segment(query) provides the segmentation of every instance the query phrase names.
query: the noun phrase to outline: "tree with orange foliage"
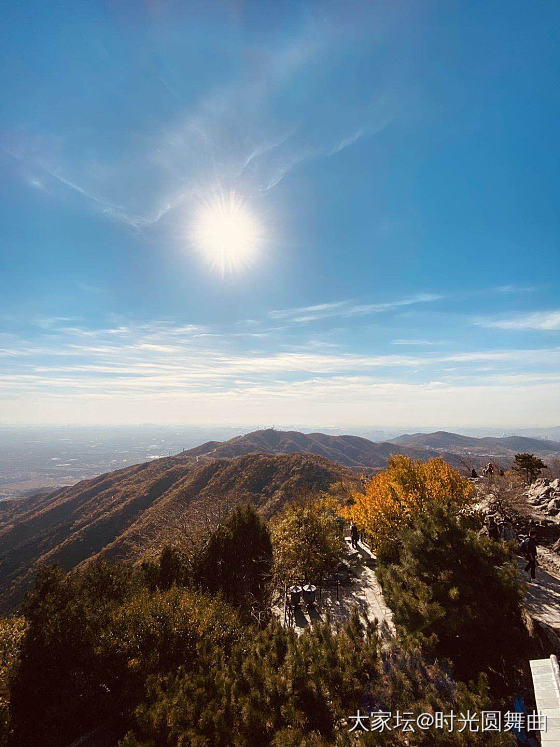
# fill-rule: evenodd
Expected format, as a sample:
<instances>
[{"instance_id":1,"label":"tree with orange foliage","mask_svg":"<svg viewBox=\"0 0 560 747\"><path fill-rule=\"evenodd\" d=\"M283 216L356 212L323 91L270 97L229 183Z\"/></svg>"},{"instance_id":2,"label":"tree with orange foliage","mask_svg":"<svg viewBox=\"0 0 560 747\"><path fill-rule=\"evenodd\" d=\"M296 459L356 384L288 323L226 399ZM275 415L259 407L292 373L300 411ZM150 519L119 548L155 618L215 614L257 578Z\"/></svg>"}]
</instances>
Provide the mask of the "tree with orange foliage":
<instances>
[{"instance_id":1,"label":"tree with orange foliage","mask_svg":"<svg viewBox=\"0 0 560 747\"><path fill-rule=\"evenodd\" d=\"M428 506L436 504L454 506L461 509L471 504L475 491L473 485L441 458L434 458L425 462L402 455L391 455L387 469L373 476L365 486L365 493L353 493L353 503L342 510L343 517L352 520L358 528L371 536L376 554L390 558L398 554L397 539L403 529L413 525L415 518Z\"/></svg>"}]
</instances>

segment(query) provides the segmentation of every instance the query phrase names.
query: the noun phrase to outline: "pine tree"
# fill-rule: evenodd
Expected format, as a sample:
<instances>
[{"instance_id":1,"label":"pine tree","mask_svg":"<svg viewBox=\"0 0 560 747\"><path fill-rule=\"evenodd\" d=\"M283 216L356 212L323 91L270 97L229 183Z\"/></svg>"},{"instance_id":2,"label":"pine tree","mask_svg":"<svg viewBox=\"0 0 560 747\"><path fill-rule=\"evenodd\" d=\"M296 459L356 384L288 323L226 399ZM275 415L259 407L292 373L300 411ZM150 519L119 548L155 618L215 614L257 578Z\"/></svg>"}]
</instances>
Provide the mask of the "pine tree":
<instances>
[{"instance_id":1,"label":"pine tree","mask_svg":"<svg viewBox=\"0 0 560 747\"><path fill-rule=\"evenodd\" d=\"M195 561L194 579L204 589L212 593L221 592L225 599L235 605L249 609L253 606L262 606L267 598L272 562L272 548L269 530L252 506L243 506L237 508L227 520L213 533Z\"/></svg>"},{"instance_id":2,"label":"pine tree","mask_svg":"<svg viewBox=\"0 0 560 747\"><path fill-rule=\"evenodd\" d=\"M530 453L520 453L515 455L515 461L513 469L525 475L527 483L533 482L539 475L542 469L546 469L547 467L541 459Z\"/></svg>"},{"instance_id":3,"label":"pine tree","mask_svg":"<svg viewBox=\"0 0 560 747\"><path fill-rule=\"evenodd\" d=\"M441 506L436 506L418 516L414 526L402 532L399 562L385 565L380 569L380 577L388 603L394 612L395 622L404 633L419 638L428 652L451 661L459 678L468 681L489 668L500 669L508 657L518 658L525 644L520 609L521 592L516 569L505 546L481 537L468 526L468 519Z\"/></svg>"}]
</instances>

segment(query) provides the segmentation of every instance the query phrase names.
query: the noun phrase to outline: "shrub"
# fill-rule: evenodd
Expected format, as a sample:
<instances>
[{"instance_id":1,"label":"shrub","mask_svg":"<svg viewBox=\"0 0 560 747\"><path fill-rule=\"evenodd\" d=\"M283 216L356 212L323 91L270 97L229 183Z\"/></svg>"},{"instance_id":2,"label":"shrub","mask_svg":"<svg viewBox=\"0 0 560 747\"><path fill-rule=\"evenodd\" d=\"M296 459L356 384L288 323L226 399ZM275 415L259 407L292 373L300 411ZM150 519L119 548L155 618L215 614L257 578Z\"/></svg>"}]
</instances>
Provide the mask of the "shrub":
<instances>
[{"instance_id":1,"label":"shrub","mask_svg":"<svg viewBox=\"0 0 560 747\"><path fill-rule=\"evenodd\" d=\"M24 617L13 616L8 618L0 619L0 747L6 747L10 730L9 705L9 690L10 682L18 660L21 643L26 627L26 622Z\"/></svg>"},{"instance_id":2,"label":"shrub","mask_svg":"<svg viewBox=\"0 0 560 747\"><path fill-rule=\"evenodd\" d=\"M31 594L24 607L28 625L22 640L20 660L13 681L11 707L13 732L11 744L18 747L60 747L103 724L119 733L125 732L132 711L146 696L146 681L150 676L168 673L182 666L186 670L193 666L199 642L226 650L239 638L242 627L235 612L221 600L176 586L167 591L151 592L140 585L139 579L130 568L118 564L109 567L101 563L91 565L82 571L67 575L57 568L45 568L38 577L35 591Z\"/></svg>"},{"instance_id":3,"label":"shrub","mask_svg":"<svg viewBox=\"0 0 560 747\"><path fill-rule=\"evenodd\" d=\"M344 542L342 537L336 508L333 500L325 496L305 503L288 506L283 515L273 523L271 532L274 555L274 571L277 579L296 578L315 580L334 569L338 563L344 550Z\"/></svg>"}]
</instances>

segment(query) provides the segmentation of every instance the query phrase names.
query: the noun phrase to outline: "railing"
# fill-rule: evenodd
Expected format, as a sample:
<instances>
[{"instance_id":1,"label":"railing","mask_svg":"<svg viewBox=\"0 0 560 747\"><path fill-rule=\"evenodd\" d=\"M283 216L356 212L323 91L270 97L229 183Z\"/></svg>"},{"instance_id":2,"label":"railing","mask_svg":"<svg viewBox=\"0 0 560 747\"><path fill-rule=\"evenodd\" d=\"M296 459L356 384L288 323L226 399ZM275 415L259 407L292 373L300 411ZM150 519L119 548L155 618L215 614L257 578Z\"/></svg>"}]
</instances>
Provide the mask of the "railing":
<instances>
[{"instance_id":1,"label":"railing","mask_svg":"<svg viewBox=\"0 0 560 747\"><path fill-rule=\"evenodd\" d=\"M556 691L559 702L560 700L560 666L557 658L555 654L552 654L550 657L553 674L553 678Z\"/></svg>"}]
</instances>

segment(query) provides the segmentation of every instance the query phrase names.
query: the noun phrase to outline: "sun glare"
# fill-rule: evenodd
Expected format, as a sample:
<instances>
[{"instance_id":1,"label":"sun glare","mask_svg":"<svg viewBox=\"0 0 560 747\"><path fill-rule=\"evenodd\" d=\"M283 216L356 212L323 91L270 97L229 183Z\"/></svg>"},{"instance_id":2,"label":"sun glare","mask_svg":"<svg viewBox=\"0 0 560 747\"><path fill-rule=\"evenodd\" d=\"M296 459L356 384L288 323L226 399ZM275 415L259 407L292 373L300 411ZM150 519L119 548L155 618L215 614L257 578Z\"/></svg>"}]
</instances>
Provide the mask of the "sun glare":
<instances>
[{"instance_id":1,"label":"sun glare","mask_svg":"<svg viewBox=\"0 0 560 747\"><path fill-rule=\"evenodd\" d=\"M258 251L262 237L260 226L241 198L234 193L229 193L215 198L203 206L195 219L192 239L197 248L214 267L223 273L238 270L250 264Z\"/></svg>"}]
</instances>

